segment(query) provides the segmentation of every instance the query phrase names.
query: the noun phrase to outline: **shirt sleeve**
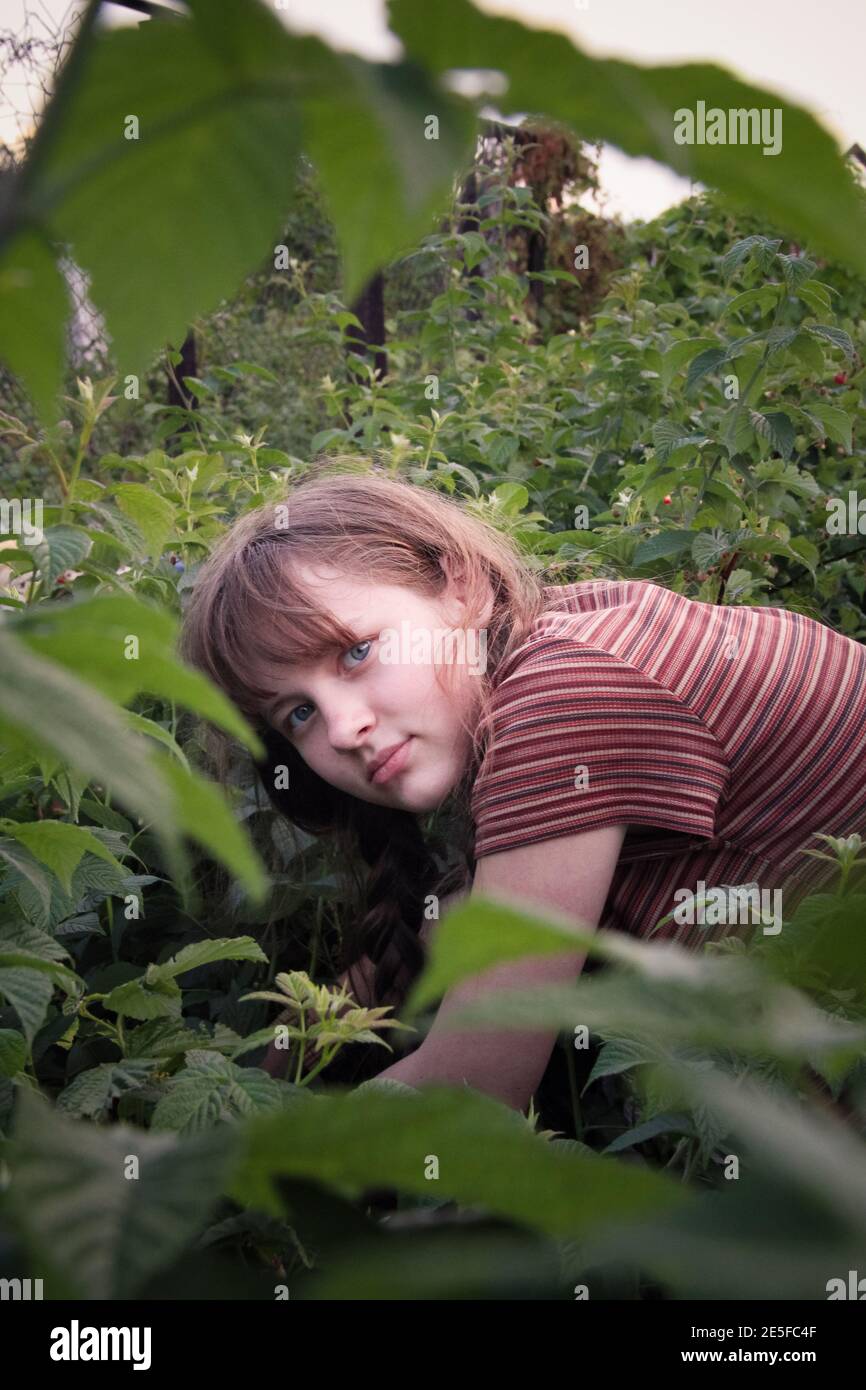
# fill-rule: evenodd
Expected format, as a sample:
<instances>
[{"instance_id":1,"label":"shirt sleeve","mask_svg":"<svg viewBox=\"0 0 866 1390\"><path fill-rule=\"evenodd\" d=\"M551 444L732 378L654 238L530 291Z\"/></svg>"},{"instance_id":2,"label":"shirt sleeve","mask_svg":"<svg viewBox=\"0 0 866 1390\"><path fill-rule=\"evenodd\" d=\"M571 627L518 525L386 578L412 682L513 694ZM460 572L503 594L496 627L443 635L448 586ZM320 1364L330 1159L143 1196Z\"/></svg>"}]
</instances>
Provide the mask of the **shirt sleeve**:
<instances>
[{"instance_id":1,"label":"shirt sleeve","mask_svg":"<svg viewBox=\"0 0 866 1390\"><path fill-rule=\"evenodd\" d=\"M678 695L618 656L564 634L544 634L526 645L494 692L487 748L472 795L476 858L558 836L618 824L654 826L708 839L714 836L717 810L730 784L730 763L714 734Z\"/></svg>"}]
</instances>

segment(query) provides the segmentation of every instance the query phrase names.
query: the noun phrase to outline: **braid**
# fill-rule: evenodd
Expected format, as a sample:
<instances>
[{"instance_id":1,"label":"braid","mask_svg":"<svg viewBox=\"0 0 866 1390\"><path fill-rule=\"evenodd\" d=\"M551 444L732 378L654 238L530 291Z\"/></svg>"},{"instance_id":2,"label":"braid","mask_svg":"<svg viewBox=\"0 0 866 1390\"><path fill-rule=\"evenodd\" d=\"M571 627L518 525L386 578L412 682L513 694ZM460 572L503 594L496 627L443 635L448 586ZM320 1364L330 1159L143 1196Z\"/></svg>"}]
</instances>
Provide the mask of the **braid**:
<instances>
[{"instance_id":1,"label":"braid","mask_svg":"<svg viewBox=\"0 0 866 1390\"><path fill-rule=\"evenodd\" d=\"M349 962L365 953L376 966L373 988L374 998L383 1002L394 990L401 997L424 965L424 951L418 935L421 923L426 895L433 891L441 875L434 859L424 840L417 818L408 812L368 804L359 809L356 820L357 847L369 870L364 887L365 911L356 931L348 932L343 945Z\"/></svg>"},{"instance_id":2,"label":"braid","mask_svg":"<svg viewBox=\"0 0 866 1390\"><path fill-rule=\"evenodd\" d=\"M258 731L267 751L264 759L256 765L264 787L276 809L302 829L317 835L332 833L336 838L345 872L359 856L368 872L352 876L359 907L343 936L341 969L349 969L364 954L375 966L373 995L380 1004L392 996L399 1003L424 965L425 953L419 934L427 895L447 892L467 879L466 865L445 870L426 841L417 817L410 812L363 802L325 782L305 764L292 744L270 726L261 725ZM281 765L289 770L288 788L274 775Z\"/></svg>"}]
</instances>

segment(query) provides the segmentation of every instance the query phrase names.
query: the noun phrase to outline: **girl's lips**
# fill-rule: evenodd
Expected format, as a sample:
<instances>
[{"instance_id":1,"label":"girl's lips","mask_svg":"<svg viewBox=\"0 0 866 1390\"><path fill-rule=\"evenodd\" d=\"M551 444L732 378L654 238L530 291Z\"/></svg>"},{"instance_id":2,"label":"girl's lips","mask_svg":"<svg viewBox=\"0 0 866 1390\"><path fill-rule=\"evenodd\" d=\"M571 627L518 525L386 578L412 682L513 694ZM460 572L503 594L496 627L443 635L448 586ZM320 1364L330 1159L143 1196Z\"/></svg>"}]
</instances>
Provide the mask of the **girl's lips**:
<instances>
[{"instance_id":1,"label":"girl's lips","mask_svg":"<svg viewBox=\"0 0 866 1390\"><path fill-rule=\"evenodd\" d=\"M410 745L412 740L412 735L397 747L385 763L380 766L371 779L372 784L381 785L404 770L411 753Z\"/></svg>"}]
</instances>

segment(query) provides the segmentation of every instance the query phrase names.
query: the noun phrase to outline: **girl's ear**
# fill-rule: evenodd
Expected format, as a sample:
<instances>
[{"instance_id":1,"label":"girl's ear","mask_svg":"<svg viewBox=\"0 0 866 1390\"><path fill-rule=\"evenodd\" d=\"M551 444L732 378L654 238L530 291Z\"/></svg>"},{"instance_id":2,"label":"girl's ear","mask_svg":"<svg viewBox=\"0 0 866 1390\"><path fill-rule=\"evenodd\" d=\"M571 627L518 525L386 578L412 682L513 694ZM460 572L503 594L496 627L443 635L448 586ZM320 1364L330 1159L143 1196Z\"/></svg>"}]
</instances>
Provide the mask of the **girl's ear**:
<instances>
[{"instance_id":1,"label":"girl's ear","mask_svg":"<svg viewBox=\"0 0 866 1390\"><path fill-rule=\"evenodd\" d=\"M456 605L459 611L456 615L458 626L464 619L469 597L469 587L465 574L449 555L441 555L439 563L448 584L442 599L448 607ZM486 626L492 615L494 604L492 587L487 583L482 613L473 615L473 622L480 627Z\"/></svg>"}]
</instances>

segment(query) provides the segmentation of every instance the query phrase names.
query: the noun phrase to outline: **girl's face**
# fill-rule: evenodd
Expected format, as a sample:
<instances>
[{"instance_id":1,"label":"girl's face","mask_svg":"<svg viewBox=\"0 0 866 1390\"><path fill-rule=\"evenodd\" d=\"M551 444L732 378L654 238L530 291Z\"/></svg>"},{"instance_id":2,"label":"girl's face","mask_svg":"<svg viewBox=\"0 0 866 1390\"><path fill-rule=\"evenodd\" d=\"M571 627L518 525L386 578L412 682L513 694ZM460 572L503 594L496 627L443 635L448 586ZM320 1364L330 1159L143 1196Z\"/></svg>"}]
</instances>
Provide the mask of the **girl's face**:
<instances>
[{"instance_id":1,"label":"girl's face","mask_svg":"<svg viewBox=\"0 0 866 1390\"><path fill-rule=\"evenodd\" d=\"M309 664L281 666L269 674L278 693L268 712L269 722L291 741L304 761L328 783L364 801L419 813L435 809L459 782L471 752L470 728L480 698L479 649L486 646L486 630L468 632L460 627L464 614L461 586L452 584L434 601L404 586L384 585L347 577L325 566L297 566L298 579L333 616L357 636L357 645ZM454 667L437 676L436 658ZM446 640L443 634L456 628L458 638ZM483 624L489 620L489 610L480 616Z\"/></svg>"}]
</instances>

